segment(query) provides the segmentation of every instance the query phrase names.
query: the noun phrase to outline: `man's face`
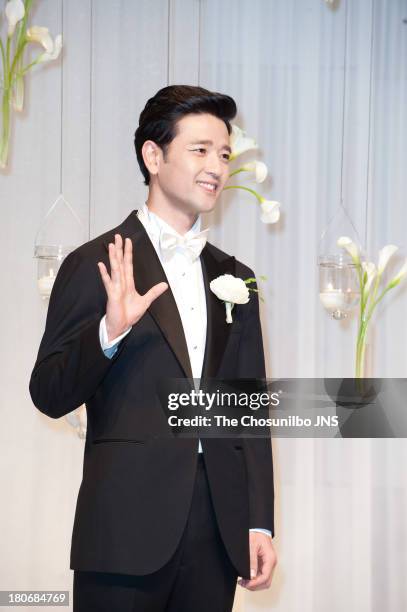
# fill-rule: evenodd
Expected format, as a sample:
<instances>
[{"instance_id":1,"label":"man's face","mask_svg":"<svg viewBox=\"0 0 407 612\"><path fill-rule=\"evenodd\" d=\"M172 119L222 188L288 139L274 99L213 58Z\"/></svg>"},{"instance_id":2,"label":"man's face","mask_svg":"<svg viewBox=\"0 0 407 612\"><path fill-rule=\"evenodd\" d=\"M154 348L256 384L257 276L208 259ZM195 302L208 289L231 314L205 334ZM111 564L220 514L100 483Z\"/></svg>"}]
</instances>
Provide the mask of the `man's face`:
<instances>
[{"instance_id":1,"label":"man's face","mask_svg":"<svg viewBox=\"0 0 407 612\"><path fill-rule=\"evenodd\" d=\"M229 175L229 161L230 153L229 136L225 123L213 115L207 114L188 114L177 122L177 134L168 146L164 162L160 151L160 161L158 173L154 177L163 195L173 205L187 212L196 214L212 211Z\"/></svg>"}]
</instances>

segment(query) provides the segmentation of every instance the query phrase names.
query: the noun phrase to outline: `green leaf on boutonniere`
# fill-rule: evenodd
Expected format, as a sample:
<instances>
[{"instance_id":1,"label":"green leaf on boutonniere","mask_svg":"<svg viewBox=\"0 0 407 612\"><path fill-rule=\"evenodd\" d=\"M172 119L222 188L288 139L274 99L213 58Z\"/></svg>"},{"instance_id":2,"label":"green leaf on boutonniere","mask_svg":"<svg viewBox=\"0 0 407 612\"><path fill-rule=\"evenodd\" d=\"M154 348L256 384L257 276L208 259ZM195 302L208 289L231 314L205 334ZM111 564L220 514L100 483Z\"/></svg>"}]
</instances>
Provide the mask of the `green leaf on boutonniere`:
<instances>
[{"instance_id":1,"label":"green leaf on boutonniere","mask_svg":"<svg viewBox=\"0 0 407 612\"><path fill-rule=\"evenodd\" d=\"M245 284L247 285L254 282L257 282L257 279L254 277L250 277L246 279L244 279ZM259 295L259 299L263 302L265 301L263 297L260 294L259 290L254 288L248 287L249 291L253 291L258 293ZM267 277L263 275L262 275L258 277L262 280L267 280Z\"/></svg>"}]
</instances>

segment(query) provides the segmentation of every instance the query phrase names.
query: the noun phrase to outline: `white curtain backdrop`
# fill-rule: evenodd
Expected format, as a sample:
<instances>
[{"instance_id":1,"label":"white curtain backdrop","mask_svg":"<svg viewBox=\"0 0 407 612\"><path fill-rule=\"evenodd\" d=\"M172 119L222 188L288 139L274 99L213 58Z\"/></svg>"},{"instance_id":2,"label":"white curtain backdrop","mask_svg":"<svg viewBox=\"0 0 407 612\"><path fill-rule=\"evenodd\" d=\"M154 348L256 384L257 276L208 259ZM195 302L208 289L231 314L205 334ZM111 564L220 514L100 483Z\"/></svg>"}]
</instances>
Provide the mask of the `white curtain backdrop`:
<instances>
[{"instance_id":1,"label":"white curtain backdrop","mask_svg":"<svg viewBox=\"0 0 407 612\"><path fill-rule=\"evenodd\" d=\"M9 170L0 174L0 236L3 256L0 313L2 325L1 377L1 520L0 589L72 589L69 550L74 508L81 477L83 445L63 419L52 421L33 408L27 386L45 324L46 310L37 293L34 237L45 213L61 191L82 219L90 239L120 222L147 197L133 148L134 129L146 100L168 83L196 84L233 95L240 109L236 122L260 143L258 158L267 163L271 175L260 189L263 194L282 203L282 221L276 226L263 226L252 197L236 190L225 192L215 212L204 221L211 226L210 240L269 278L262 285L261 313L268 377L353 376L355 321L343 324L330 320L319 304L317 258L319 237L342 200L371 256L390 241L401 246L407 256L407 0L337 0L332 4L319 0L37 0L32 21L64 36L63 60L28 75L25 111L14 120ZM276 505L276 546L279 562L271 590L253 593L237 588L235 611L243 612L274 610L278 612L404 612L407 608L407 451L404 439L276 439L274 445ZM378 309L370 345L372 376L407 377L406 288L400 287Z\"/></svg>"}]
</instances>

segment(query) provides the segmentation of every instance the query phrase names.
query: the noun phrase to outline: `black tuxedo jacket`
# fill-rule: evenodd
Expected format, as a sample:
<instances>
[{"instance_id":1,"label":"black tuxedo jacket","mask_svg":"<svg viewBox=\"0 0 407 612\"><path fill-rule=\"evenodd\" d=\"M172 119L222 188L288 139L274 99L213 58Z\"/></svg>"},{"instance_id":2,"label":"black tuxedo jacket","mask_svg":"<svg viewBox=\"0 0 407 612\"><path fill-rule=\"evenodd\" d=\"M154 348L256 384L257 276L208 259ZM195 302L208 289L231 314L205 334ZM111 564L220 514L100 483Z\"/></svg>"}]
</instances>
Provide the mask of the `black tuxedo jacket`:
<instances>
[{"instance_id":1,"label":"black tuxedo jacket","mask_svg":"<svg viewBox=\"0 0 407 612\"><path fill-rule=\"evenodd\" d=\"M157 385L162 377L193 378L180 316L170 287L156 300L123 340L112 360L106 357L100 346L99 323L106 311L107 298L97 265L102 260L109 271L108 242L114 242L115 232L132 239L135 286L142 295L156 283L167 280L163 268L143 225L134 210L122 224L76 249L62 263L51 294L45 329L30 382L30 393L36 408L53 418L59 418L85 403L87 411L87 434L84 452L83 479L79 490L73 529L70 565L71 569L143 575L156 571L171 558L180 540L188 515L195 477L198 442L196 438L170 437L167 417L157 403ZM249 578L249 528L260 527L273 531L273 464L270 438L201 438L213 502L220 531L230 558L241 577ZM222 274L230 273L243 279L254 275L252 270L207 242L201 254L207 304L207 336L202 378L265 378L265 369L257 292L251 292L249 303L233 307L233 324L226 324L224 305L209 288L209 281Z\"/></svg>"}]
</instances>

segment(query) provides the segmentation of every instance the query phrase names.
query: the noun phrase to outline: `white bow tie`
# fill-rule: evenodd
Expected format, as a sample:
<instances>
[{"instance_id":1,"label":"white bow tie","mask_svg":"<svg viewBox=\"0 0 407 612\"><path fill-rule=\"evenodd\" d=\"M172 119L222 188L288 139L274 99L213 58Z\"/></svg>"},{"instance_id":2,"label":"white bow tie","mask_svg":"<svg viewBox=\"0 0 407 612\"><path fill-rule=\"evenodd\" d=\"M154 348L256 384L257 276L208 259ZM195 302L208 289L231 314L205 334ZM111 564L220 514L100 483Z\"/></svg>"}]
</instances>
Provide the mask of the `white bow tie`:
<instances>
[{"instance_id":1,"label":"white bow tie","mask_svg":"<svg viewBox=\"0 0 407 612\"><path fill-rule=\"evenodd\" d=\"M200 256L201 252L205 245L209 228L187 238L183 236L177 236L169 232L162 231L160 235L160 246L161 252L165 260L170 259L175 252L176 247L180 247L189 258L191 262Z\"/></svg>"}]
</instances>

